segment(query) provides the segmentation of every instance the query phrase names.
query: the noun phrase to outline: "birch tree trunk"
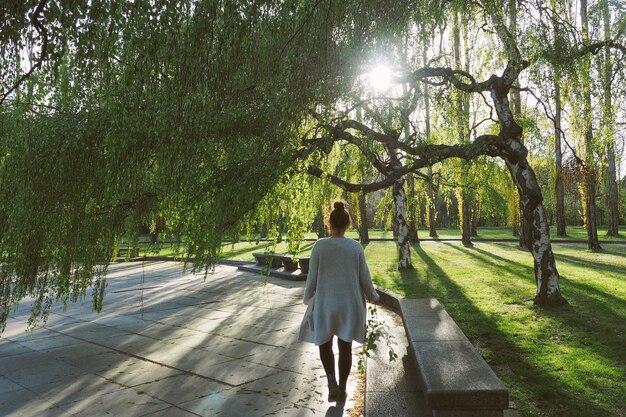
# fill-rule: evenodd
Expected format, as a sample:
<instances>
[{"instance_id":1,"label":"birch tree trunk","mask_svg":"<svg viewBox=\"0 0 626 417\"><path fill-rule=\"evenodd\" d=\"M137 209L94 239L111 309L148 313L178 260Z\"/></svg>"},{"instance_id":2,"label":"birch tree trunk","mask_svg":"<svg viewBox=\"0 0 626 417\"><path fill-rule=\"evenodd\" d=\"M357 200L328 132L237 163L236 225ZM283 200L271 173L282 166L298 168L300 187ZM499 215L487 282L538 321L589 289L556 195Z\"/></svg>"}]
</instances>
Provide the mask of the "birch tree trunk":
<instances>
[{"instance_id":1,"label":"birch tree trunk","mask_svg":"<svg viewBox=\"0 0 626 417\"><path fill-rule=\"evenodd\" d=\"M410 256L410 251L409 230L407 222L407 213L406 196L404 186L404 179L400 178L394 182L392 193L395 207L394 216L394 223L397 229L397 240L399 261L398 266L398 270L413 269Z\"/></svg>"},{"instance_id":2,"label":"birch tree trunk","mask_svg":"<svg viewBox=\"0 0 626 417\"><path fill-rule=\"evenodd\" d=\"M521 142L522 128L516 123L509 104L506 89L495 86L491 91L491 93L500 122L503 144L500 155L503 159L518 190L524 219L524 246L531 252L534 262L534 270L537 288L534 303L540 305L562 305L568 303L561 294L559 284L560 277L556 265L550 239L548 222L543 205L543 197L534 172L527 160L528 151Z\"/></svg>"}]
</instances>

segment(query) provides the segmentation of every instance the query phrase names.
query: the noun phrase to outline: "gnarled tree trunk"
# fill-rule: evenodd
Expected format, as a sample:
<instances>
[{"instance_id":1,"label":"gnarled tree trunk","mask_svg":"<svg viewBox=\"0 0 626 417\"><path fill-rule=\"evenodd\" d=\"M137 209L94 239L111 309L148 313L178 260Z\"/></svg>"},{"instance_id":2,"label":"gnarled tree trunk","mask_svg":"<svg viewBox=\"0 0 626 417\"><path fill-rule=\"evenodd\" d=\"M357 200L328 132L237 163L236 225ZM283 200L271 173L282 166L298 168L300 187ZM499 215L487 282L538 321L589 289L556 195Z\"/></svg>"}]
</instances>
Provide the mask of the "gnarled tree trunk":
<instances>
[{"instance_id":1,"label":"gnarled tree trunk","mask_svg":"<svg viewBox=\"0 0 626 417\"><path fill-rule=\"evenodd\" d=\"M560 277L556 265L550 239L548 222L543 203L543 197L534 172L528 162L527 157L528 151L520 140L522 129L515 121L509 105L505 87L501 88L496 84L491 90L491 95L493 99L500 122L501 130L500 136L504 142L500 148L500 155L504 160L519 193L521 210L524 218L524 245L532 254L534 262L534 270L537 288L534 303L541 305L562 305L568 303L561 294L559 284Z\"/></svg>"}]
</instances>

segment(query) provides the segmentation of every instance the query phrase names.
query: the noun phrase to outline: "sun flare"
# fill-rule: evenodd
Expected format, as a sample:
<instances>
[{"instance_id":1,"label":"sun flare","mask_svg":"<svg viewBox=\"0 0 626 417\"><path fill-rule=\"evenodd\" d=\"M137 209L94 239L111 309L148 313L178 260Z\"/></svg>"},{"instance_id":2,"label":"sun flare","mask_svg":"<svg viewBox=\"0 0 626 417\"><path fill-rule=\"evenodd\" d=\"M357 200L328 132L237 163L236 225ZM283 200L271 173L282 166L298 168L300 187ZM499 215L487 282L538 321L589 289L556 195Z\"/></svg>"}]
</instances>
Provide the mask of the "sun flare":
<instances>
[{"instance_id":1,"label":"sun flare","mask_svg":"<svg viewBox=\"0 0 626 417\"><path fill-rule=\"evenodd\" d=\"M390 87L391 83L391 70L387 66L383 65L379 65L371 70L368 74L368 82L373 89L379 91L385 91Z\"/></svg>"}]
</instances>

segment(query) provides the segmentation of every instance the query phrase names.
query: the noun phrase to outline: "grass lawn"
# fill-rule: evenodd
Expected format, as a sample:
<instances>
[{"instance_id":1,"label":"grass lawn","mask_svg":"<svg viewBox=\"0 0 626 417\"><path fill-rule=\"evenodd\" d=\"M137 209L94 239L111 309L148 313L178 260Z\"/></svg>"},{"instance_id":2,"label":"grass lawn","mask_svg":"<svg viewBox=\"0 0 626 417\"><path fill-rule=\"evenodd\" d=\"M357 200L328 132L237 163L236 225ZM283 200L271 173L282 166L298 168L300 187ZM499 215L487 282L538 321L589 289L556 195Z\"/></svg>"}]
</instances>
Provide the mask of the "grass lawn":
<instances>
[{"instance_id":1,"label":"grass lawn","mask_svg":"<svg viewBox=\"0 0 626 417\"><path fill-rule=\"evenodd\" d=\"M167 242L149 245L149 235L139 237L139 246L141 255L178 256L181 254L176 254L171 244ZM512 235L510 227L484 227L478 229L478 236L473 238L474 242L483 239L515 239ZM260 249L253 249L247 250L244 248L252 248L249 243L242 243L234 245L225 242L223 246L226 251L225 257L236 256L232 259L253 259L251 253ZM553 241L557 242L564 239L571 240L586 241L586 230L582 227L568 226L566 237L556 237L556 230L552 227L551 234ZM446 228L444 229L438 229L438 235L440 240L455 239L461 239L459 228ZM371 229L369 233L371 239L393 239L393 234L391 230ZM622 242L626 243L626 232L617 237L606 237L606 227L600 227L598 232L600 241L609 241ZM428 239L428 230L424 230L420 229L418 233L421 239ZM346 236L357 239L358 235L355 230L351 230L346 233ZM287 245L279 245L276 251L283 252L287 252ZM305 238L310 239L316 239L317 235L312 232L306 234ZM304 242L305 251L311 247L311 242ZM269 243L263 242L258 248L264 248L269 246ZM244 256L249 251L249 258ZM241 236L243 241L246 236ZM180 249L184 250L184 246Z\"/></svg>"},{"instance_id":2,"label":"grass lawn","mask_svg":"<svg viewBox=\"0 0 626 417\"><path fill-rule=\"evenodd\" d=\"M477 236L472 240L491 239L517 239L512 235L512 231L511 227L480 227L477 231ZM567 236L563 237L556 236L556 227L551 227L550 234L553 240L557 241L562 240L575 240L586 241L586 231L584 227L578 226L567 226ZM459 228L442 228L437 230L439 239L461 239L461 234ZM601 241L615 241L626 242L626 233L622 232L620 236L616 237L606 237L607 227L600 226L598 229L598 236ZM383 238L392 240L393 236L392 230L370 229L369 234L370 238L377 239ZM418 234L421 239L430 239L428 233L428 229L419 229ZM359 237L356 231L351 230L346 235L353 238ZM316 233L308 233L305 238L317 238Z\"/></svg>"},{"instance_id":3,"label":"grass lawn","mask_svg":"<svg viewBox=\"0 0 626 417\"><path fill-rule=\"evenodd\" d=\"M511 397L522 416L559 416L578 417L623 416L626 409L626 246L607 245L602 252L594 253L579 245L560 244L554 247L558 267L562 277L561 288L570 305L563 308L537 308L532 303L535 290L531 255L511 243L478 243L472 248L466 248L456 242L426 242L413 248L414 270L400 273L396 268L394 242L371 242L365 249L372 276L377 284L409 297L437 297L486 360L496 367L496 372L510 390ZM251 252L265 249L246 243L224 245L224 256L231 259L252 260ZM306 242L304 253L309 253L312 242ZM286 251L284 245L279 245L277 251Z\"/></svg>"}]
</instances>

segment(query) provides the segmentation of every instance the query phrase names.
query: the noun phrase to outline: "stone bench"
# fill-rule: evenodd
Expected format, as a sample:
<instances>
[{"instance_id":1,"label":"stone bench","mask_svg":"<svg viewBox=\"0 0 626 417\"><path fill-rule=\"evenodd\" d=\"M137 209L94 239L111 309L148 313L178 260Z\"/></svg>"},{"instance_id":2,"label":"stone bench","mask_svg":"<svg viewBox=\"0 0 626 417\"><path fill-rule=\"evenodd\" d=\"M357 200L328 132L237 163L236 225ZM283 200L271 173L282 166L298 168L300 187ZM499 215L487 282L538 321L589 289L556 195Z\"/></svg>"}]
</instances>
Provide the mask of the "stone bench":
<instances>
[{"instance_id":1,"label":"stone bench","mask_svg":"<svg viewBox=\"0 0 626 417\"><path fill-rule=\"evenodd\" d=\"M422 390L434 417L502 417L509 404L508 390L438 301L434 298L422 299L413 299L398 297L387 291L379 289L382 303L397 311L402 317L411 354L415 363Z\"/></svg>"},{"instance_id":2,"label":"stone bench","mask_svg":"<svg viewBox=\"0 0 626 417\"><path fill-rule=\"evenodd\" d=\"M137 247L130 248L128 247L121 247L117 249L117 257L125 257L129 252L129 257L131 258L135 258L139 256L139 248Z\"/></svg>"},{"instance_id":3,"label":"stone bench","mask_svg":"<svg viewBox=\"0 0 626 417\"><path fill-rule=\"evenodd\" d=\"M253 253L257 264L263 266L270 264L271 268L277 268L284 267L288 271L294 271L298 269L298 265L302 273L308 273L309 257L299 257L298 261L293 260L294 255L290 254L282 254L260 253Z\"/></svg>"}]
</instances>

